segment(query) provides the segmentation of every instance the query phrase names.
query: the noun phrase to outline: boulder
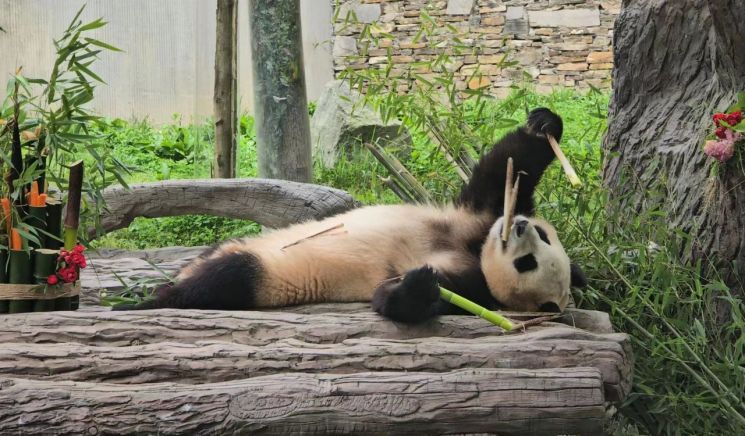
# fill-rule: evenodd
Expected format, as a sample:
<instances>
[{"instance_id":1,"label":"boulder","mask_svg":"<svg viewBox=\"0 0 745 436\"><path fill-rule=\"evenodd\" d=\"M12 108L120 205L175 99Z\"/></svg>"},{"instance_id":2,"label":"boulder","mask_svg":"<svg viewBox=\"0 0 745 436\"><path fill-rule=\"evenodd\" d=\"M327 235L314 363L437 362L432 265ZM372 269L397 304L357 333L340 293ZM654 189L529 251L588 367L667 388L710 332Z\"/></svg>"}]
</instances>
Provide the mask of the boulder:
<instances>
[{"instance_id":1,"label":"boulder","mask_svg":"<svg viewBox=\"0 0 745 436\"><path fill-rule=\"evenodd\" d=\"M316 110L311 119L311 138L315 157L326 167L333 167L337 161L342 151L349 153L353 148L365 142L376 142L391 149L395 154L407 153L411 146L411 137L407 129L397 120L383 121L378 112L362 103L362 96L358 91L350 89L349 83L341 80L335 80L326 84L324 91L318 101Z\"/></svg>"}]
</instances>

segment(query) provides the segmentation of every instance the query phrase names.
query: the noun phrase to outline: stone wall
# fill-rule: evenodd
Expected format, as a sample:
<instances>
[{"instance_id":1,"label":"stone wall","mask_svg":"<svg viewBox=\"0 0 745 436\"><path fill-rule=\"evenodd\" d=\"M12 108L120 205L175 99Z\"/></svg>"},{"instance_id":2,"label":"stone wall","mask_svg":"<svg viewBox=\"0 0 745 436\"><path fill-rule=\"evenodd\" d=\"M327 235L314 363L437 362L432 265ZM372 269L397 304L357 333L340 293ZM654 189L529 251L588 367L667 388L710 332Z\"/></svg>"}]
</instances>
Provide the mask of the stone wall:
<instances>
[{"instance_id":1,"label":"stone wall","mask_svg":"<svg viewBox=\"0 0 745 436\"><path fill-rule=\"evenodd\" d=\"M555 87L588 88L590 84L600 88L609 88L612 64L612 39L613 25L620 8L620 0L342 0L334 29L333 52L335 73L349 66L355 68L376 67L386 63L389 52L396 69L403 72L411 63L431 60L436 54L431 45L421 41L413 41L421 26L420 11L424 10L446 30L446 24L455 27L458 39L470 49L453 57L456 81L459 89L487 87L490 93L500 95L507 93L510 85L522 80L525 72L532 77L538 91L547 92ZM377 46L361 47L360 33L362 25L348 25L349 16L355 16L360 23L374 24L373 31L392 35L393 39L382 39ZM507 51L518 64L504 69L497 66ZM472 78L473 70L478 63L482 78Z\"/></svg>"}]
</instances>

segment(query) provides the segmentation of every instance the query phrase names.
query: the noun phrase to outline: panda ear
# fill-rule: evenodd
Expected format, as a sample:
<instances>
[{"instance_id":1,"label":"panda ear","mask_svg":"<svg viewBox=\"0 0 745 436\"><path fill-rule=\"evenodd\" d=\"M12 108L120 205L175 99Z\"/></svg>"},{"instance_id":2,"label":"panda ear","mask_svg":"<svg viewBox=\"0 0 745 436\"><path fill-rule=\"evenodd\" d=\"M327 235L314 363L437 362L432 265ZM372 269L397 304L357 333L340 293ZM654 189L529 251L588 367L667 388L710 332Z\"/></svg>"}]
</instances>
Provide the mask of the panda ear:
<instances>
[{"instance_id":1,"label":"panda ear","mask_svg":"<svg viewBox=\"0 0 745 436\"><path fill-rule=\"evenodd\" d=\"M587 286L587 279L582 269L575 263L571 263L570 268L571 286L578 288L583 288Z\"/></svg>"}]
</instances>

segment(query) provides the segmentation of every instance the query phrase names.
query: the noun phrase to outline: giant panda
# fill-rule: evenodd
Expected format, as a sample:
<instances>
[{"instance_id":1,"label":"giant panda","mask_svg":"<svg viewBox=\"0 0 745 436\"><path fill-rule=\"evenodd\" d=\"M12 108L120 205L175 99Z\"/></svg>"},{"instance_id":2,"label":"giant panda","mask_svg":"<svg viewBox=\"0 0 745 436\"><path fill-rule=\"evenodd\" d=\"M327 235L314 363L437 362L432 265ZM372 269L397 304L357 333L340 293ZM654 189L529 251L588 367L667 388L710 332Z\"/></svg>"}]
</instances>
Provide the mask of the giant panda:
<instances>
[{"instance_id":1,"label":"giant panda","mask_svg":"<svg viewBox=\"0 0 745 436\"><path fill-rule=\"evenodd\" d=\"M154 299L132 306L118 306L117 310L166 308L241 310L325 302L371 302L374 310L393 320L406 323L417 323L438 315L462 313L460 309L439 299L439 285L488 308L505 308L522 311L563 311L570 298L570 285L583 286L585 281L582 271L570 262L554 228L547 222L534 216L533 191L555 156L544 134L561 139L563 128L561 117L547 109L539 108L530 112L526 124L503 137L475 166L470 180L450 205L388 205L363 207L318 221L305 222L258 237L229 240L207 250L178 273L174 283L161 288ZM507 158L513 157L515 173L521 173L514 223L507 244L501 241Z\"/></svg>"}]
</instances>

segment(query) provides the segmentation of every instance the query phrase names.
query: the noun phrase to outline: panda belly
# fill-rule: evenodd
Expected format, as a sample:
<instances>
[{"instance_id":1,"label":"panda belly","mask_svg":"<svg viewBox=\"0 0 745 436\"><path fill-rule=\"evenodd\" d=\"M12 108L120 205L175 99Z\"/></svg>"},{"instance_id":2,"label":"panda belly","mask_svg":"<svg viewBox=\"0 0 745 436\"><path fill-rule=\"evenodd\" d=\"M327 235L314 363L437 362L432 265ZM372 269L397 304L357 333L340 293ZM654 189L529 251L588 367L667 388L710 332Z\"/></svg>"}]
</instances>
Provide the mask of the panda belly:
<instances>
[{"instance_id":1,"label":"panda belly","mask_svg":"<svg viewBox=\"0 0 745 436\"><path fill-rule=\"evenodd\" d=\"M437 243L442 227L432 223L450 222L463 226L469 226L474 217L461 215L456 210L431 207L398 205L366 207L317 222L304 223L271 233L263 237L225 244L219 251L246 251L257 257L261 266L261 279L254 291L253 306L261 308L309 303L334 302L370 301L376 288L386 280L427 264L439 269L454 271L471 263L471 258L463 253L462 244L453 243L445 244ZM461 232L450 229L451 239L458 238Z\"/></svg>"}]
</instances>

